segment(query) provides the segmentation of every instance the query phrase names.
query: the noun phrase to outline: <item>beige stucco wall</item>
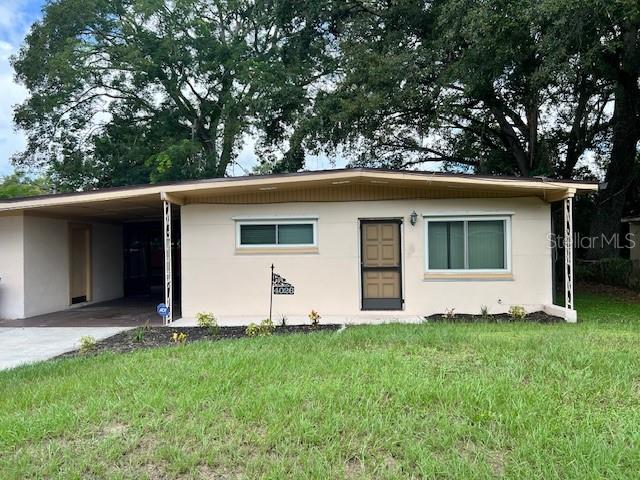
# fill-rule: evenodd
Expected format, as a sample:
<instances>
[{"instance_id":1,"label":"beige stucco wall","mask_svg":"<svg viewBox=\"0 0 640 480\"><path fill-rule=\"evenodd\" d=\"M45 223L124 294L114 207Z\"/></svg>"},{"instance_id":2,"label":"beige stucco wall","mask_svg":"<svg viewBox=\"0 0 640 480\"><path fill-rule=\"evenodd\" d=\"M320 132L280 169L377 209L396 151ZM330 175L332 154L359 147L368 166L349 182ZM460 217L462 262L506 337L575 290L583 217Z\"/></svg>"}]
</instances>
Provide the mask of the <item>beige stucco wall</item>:
<instances>
[{"instance_id":1,"label":"beige stucco wall","mask_svg":"<svg viewBox=\"0 0 640 480\"><path fill-rule=\"evenodd\" d=\"M25 317L53 311L62 310L68 306L68 274L69 256L67 240L67 222L63 220L24 216L25 282Z\"/></svg>"},{"instance_id":2,"label":"beige stucco wall","mask_svg":"<svg viewBox=\"0 0 640 480\"><path fill-rule=\"evenodd\" d=\"M10 319L15 318L22 318L24 314L24 254L23 231L23 215L0 217L0 318Z\"/></svg>"},{"instance_id":3,"label":"beige stucco wall","mask_svg":"<svg viewBox=\"0 0 640 480\"><path fill-rule=\"evenodd\" d=\"M269 266L274 262L277 271L295 286L295 296L274 296L274 318L285 315L290 319L303 319L311 309L317 309L324 317L370 317L377 315L381 318L420 317L452 308L461 313L479 313L481 305L487 305L492 313L503 312L516 303L534 311L552 303L551 252L549 248L550 212L549 204L535 198L522 199L422 200L272 204L268 205L188 205L181 208L182 246L183 317L193 317L198 311L210 311L217 315L222 323L242 317L247 321L267 317L269 308ZM512 213L512 281L483 280L424 280L424 239L425 233L422 215L443 214ZM405 309L401 312L360 312L359 218L404 217L402 241ZM318 215L318 254L236 254L235 223L232 217L296 217ZM414 209L420 215L416 227L409 225L408 216Z\"/></svg>"},{"instance_id":4,"label":"beige stucco wall","mask_svg":"<svg viewBox=\"0 0 640 480\"><path fill-rule=\"evenodd\" d=\"M24 316L28 317L69 308L69 233L68 220L25 216L24 223ZM123 290L122 227L118 225L92 223L92 302L99 302L121 297Z\"/></svg>"}]
</instances>

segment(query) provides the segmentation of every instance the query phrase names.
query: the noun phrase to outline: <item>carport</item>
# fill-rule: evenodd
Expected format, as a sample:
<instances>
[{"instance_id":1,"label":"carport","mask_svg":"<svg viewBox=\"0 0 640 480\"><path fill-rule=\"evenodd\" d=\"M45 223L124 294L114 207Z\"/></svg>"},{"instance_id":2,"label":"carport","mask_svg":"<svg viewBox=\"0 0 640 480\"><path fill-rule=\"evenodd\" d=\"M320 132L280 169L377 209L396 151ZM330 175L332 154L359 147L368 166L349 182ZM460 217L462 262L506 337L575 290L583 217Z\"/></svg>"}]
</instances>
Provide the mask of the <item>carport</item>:
<instances>
[{"instance_id":1,"label":"carport","mask_svg":"<svg viewBox=\"0 0 640 480\"><path fill-rule=\"evenodd\" d=\"M171 306L165 324L180 316L180 213L171 200L159 187L141 186L18 199L0 202L0 242L4 247L0 257L0 327L92 327L113 326L124 327L145 324L163 324L163 319L156 312L156 304L161 303Z\"/></svg>"},{"instance_id":2,"label":"carport","mask_svg":"<svg viewBox=\"0 0 640 480\"><path fill-rule=\"evenodd\" d=\"M94 303L78 307L21 319L4 320L0 319L0 328L51 327L133 327L147 324L156 326L163 324L163 320L156 312L157 301L153 298L135 297L136 298L124 297L119 299L104 302Z\"/></svg>"}]
</instances>

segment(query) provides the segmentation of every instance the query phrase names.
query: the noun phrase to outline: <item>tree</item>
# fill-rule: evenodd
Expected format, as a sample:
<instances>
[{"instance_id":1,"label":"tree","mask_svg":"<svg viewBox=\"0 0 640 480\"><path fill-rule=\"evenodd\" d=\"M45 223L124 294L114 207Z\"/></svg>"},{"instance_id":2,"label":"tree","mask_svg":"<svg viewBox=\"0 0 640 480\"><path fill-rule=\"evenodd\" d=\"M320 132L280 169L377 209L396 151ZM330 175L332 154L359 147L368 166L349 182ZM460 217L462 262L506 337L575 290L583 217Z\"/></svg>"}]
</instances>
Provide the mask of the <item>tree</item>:
<instances>
[{"instance_id":1,"label":"tree","mask_svg":"<svg viewBox=\"0 0 640 480\"><path fill-rule=\"evenodd\" d=\"M602 236L609 240L620 231L620 221L630 192L639 175L638 146L640 139L640 4L635 1L579 0L549 1L551 12L557 19L558 32L563 30L564 47L570 52L579 49L587 53L581 57L583 65L613 86L614 105L611 120L610 148L606 166L606 188L599 192L596 202L596 212L592 218L591 236ZM591 258L600 258L617 255L614 243L598 242L599 248L590 249L588 253Z\"/></svg>"},{"instance_id":2,"label":"tree","mask_svg":"<svg viewBox=\"0 0 640 480\"><path fill-rule=\"evenodd\" d=\"M4 199L39 195L51 193L51 189L47 178L42 177L34 178L29 178L22 172L17 172L15 173L4 177L0 177L0 199Z\"/></svg>"},{"instance_id":3,"label":"tree","mask_svg":"<svg viewBox=\"0 0 640 480\"><path fill-rule=\"evenodd\" d=\"M579 160L588 149L597 150L604 140L608 126L607 106L610 102L610 85L586 69L575 67L554 41L554 19L537 0L514 2L507 0L472 1L468 0L435 0L426 4L412 0L392 2L372 2L351 11L351 15L342 21L340 36L342 77L335 89L323 93L316 106L317 142L335 147L346 144L359 154L354 163L399 168L442 162L448 167L484 173L573 176Z\"/></svg>"},{"instance_id":4,"label":"tree","mask_svg":"<svg viewBox=\"0 0 640 480\"><path fill-rule=\"evenodd\" d=\"M28 88L29 98L15 110L15 122L27 132L28 148L14 159L16 166L49 168L55 181L64 189L137 183L167 179L224 176L241 139L246 133L282 138L287 135L287 128L308 103L308 88L324 74L322 60L324 43L322 25L309 23L302 3L289 1L237 0L60 0L46 4L43 19L32 27L25 44L13 62L17 78Z\"/></svg>"}]
</instances>

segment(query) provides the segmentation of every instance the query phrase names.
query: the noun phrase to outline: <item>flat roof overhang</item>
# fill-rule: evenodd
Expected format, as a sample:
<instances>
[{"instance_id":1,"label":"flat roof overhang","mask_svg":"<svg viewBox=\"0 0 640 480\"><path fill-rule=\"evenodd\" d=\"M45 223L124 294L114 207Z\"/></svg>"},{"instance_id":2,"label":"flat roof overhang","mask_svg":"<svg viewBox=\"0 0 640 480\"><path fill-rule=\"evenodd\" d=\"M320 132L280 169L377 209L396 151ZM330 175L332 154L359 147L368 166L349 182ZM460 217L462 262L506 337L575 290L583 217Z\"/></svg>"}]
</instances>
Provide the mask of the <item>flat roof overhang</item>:
<instances>
[{"instance_id":1,"label":"flat roof overhang","mask_svg":"<svg viewBox=\"0 0 640 480\"><path fill-rule=\"evenodd\" d=\"M91 219L117 222L161 219L163 199L181 205L191 203L225 203L224 199L234 196L251 194L254 200L243 203L262 203L259 199L268 193L319 190L333 192L344 188L394 189L409 192L438 192L436 198L494 198L537 197L548 202L553 202L582 193L598 191L598 183L536 178L488 177L470 175L367 169L340 169L334 170L275 175L236 177L114 188L90 191L46 195L0 201L0 215L24 214L83 219ZM325 201L340 201L340 197L328 195Z\"/></svg>"}]
</instances>

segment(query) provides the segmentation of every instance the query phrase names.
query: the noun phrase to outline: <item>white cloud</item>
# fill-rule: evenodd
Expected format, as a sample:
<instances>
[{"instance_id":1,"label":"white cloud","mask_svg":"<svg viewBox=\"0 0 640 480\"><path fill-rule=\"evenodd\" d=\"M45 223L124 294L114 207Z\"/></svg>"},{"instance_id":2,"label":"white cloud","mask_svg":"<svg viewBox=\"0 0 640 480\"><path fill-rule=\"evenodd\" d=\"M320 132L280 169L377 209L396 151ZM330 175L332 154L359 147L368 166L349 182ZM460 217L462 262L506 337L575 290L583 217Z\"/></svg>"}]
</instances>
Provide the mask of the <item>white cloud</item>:
<instances>
[{"instance_id":1,"label":"white cloud","mask_svg":"<svg viewBox=\"0 0 640 480\"><path fill-rule=\"evenodd\" d=\"M4 175L13 171L10 162L10 157L24 148L25 144L25 136L20 132L15 131L13 124L13 106L23 101L26 97L27 93L24 87L15 82L13 69L10 64L10 57L17 52L31 23L39 13L40 0L19 0L0 4L0 175Z\"/></svg>"},{"instance_id":2,"label":"white cloud","mask_svg":"<svg viewBox=\"0 0 640 480\"><path fill-rule=\"evenodd\" d=\"M11 171L10 159L11 155L21 150L25 145L24 134L14 131L13 120L13 106L23 100L26 96L26 90L14 81L13 72L9 63L9 56L15 52L15 47L8 43L0 41L0 150L0 175L6 174Z\"/></svg>"}]
</instances>

